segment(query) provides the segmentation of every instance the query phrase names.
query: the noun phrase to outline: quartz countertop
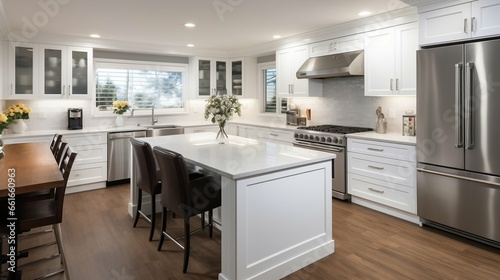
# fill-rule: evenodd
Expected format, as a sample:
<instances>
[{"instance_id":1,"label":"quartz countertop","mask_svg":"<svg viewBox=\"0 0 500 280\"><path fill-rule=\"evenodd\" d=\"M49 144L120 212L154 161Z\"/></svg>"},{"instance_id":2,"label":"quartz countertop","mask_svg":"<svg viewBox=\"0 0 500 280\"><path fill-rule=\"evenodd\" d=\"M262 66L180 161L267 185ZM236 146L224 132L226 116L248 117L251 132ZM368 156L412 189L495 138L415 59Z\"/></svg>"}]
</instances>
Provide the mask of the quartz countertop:
<instances>
[{"instance_id":1,"label":"quartz countertop","mask_svg":"<svg viewBox=\"0 0 500 280\"><path fill-rule=\"evenodd\" d=\"M257 140L235 136L230 136L224 144L219 144L216 138L216 133L210 132L202 133L184 134L146 138L141 138L141 141L147 142L153 147L157 146L166 147L170 150L180 153L185 157L186 161L223 175L232 179L239 179L295 167L303 166L319 162L327 161L335 158L335 154L322 152L308 149L304 149L277 143Z\"/></svg>"},{"instance_id":2,"label":"quartz countertop","mask_svg":"<svg viewBox=\"0 0 500 280\"><path fill-rule=\"evenodd\" d=\"M374 140L378 141L394 143L412 145L416 145L416 137L414 136L404 136L399 133L389 133L383 134L377 133L373 131L368 131L370 132L362 132L358 133L346 134L347 139L348 138L352 138L370 140Z\"/></svg>"}]
</instances>

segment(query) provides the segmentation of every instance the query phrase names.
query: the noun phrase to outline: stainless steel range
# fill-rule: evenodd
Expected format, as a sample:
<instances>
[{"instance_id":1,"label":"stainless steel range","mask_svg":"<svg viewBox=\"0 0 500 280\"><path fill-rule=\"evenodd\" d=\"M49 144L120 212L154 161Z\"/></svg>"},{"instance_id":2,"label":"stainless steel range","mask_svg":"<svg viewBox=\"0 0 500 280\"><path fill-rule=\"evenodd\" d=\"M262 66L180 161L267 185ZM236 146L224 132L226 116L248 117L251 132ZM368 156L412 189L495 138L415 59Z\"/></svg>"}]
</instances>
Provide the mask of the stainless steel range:
<instances>
[{"instance_id":1,"label":"stainless steel range","mask_svg":"<svg viewBox=\"0 0 500 280\"><path fill-rule=\"evenodd\" d=\"M294 140L293 145L299 147L300 147L334 153L336 154L336 159L334 160L332 174L332 197L345 200L350 200L350 196L347 192L346 177L346 164L347 166L346 147L347 142L346 139L345 134L360 132L371 131L371 128L353 127L334 125L317 125L319 126L298 127L296 132L294 134Z\"/></svg>"}]
</instances>

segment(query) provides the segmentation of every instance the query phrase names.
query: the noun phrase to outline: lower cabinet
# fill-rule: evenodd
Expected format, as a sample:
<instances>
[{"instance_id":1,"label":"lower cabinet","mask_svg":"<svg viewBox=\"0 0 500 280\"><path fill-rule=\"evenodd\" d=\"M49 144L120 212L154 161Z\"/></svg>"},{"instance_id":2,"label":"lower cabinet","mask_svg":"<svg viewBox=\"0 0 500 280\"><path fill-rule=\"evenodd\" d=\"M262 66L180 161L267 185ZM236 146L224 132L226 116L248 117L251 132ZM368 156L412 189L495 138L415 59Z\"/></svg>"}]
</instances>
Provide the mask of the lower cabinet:
<instances>
[{"instance_id":1,"label":"lower cabinet","mask_svg":"<svg viewBox=\"0 0 500 280\"><path fill-rule=\"evenodd\" d=\"M277 129L264 128L256 126L238 125L238 136L260 140L264 140L278 143L283 144L289 144L291 145L294 139L293 136L293 131L289 130Z\"/></svg>"},{"instance_id":2,"label":"lower cabinet","mask_svg":"<svg viewBox=\"0 0 500 280\"><path fill-rule=\"evenodd\" d=\"M214 132L218 133L219 129L218 125L214 124L214 125L193 126L188 127L184 127L184 134L193 133L210 132ZM228 135L237 135L236 130L236 126L235 126L230 123L225 126L225 130Z\"/></svg>"},{"instance_id":3,"label":"lower cabinet","mask_svg":"<svg viewBox=\"0 0 500 280\"><path fill-rule=\"evenodd\" d=\"M353 203L357 203L413 222L419 223L417 214L416 179L416 165L415 146L377 141L356 139L349 138L347 146L348 148L348 193L351 194Z\"/></svg>"},{"instance_id":4,"label":"lower cabinet","mask_svg":"<svg viewBox=\"0 0 500 280\"><path fill-rule=\"evenodd\" d=\"M72 148L78 152L68 180L67 191L65 192L70 193L101 188L105 187L107 176L107 133L89 133L87 134L76 134L64 135L64 138Z\"/></svg>"}]
</instances>

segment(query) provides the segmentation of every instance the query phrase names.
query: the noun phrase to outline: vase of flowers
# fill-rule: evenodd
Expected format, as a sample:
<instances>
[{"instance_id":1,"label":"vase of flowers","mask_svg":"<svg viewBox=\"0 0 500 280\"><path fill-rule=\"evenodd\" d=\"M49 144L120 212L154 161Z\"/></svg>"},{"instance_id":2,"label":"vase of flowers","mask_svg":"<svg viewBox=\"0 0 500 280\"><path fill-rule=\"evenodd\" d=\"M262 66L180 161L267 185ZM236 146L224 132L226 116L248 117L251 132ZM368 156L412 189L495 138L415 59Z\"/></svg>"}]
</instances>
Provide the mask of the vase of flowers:
<instances>
[{"instance_id":1,"label":"vase of flowers","mask_svg":"<svg viewBox=\"0 0 500 280\"><path fill-rule=\"evenodd\" d=\"M27 125L24 120L29 119L29 114L32 112L30 108L26 107L23 103L18 103L10 106L3 112L7 118L7 125L12 132L16 134L22 133L27 130Z\"/></svg>"},{"instance_id":2,"label":"vase of flowers","mask_svg":"<svg viewBox=\"0 0 500 280\"><path fill-rule=\"evenodd\" d=\"M9 122L8 117L3 113L1 113L0 116L0 158L1 160L4 156L3 147L4 144L2 138L3 130L8 128Z\"/></svg>"},{"instance_id":3,"label":"vase of flowers","mask_svg":"<svg viewBox=\"0 0 500 280\"><path fill-rule=\"evenodd\" d=\"M204 116L207 121L210 117L212 123L217 123L219 127L219 130L216 137L221 145L228 137L225 131L225 125L229 120L235 113L241 116L241 105L236 97L232 96L222 95L214 95L209 98L205 107L205 111Z\"/></svg>"},{"instance_id":4,"label":"vase of flowers","mask_svg":"<svg viewBox=\"0 0 500 280\"><path fill-rule=\"evenodd\" d=\"M113 104L113 113L117 115L115 121L116 126L120 127L124 125L123 114L130 109L130 107L128 101L114 101Z\"/></svg>"}]
</instances>

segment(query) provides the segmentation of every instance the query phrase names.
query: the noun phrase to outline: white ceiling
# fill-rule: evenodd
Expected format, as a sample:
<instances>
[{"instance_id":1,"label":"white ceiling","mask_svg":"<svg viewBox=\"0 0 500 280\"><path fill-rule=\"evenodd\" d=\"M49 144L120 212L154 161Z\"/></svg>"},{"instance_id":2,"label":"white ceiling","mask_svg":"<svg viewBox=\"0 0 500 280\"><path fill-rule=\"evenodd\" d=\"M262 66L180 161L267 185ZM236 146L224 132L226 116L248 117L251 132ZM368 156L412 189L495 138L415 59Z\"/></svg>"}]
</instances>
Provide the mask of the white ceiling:
<instances>
[{"instance_id":1,"label":"white ceiling","mask_svg":"<svg viewBox=\"0 0 500 280\"><path fill-rule=\"evenodd\" d=\"M384 13L407 7L407 5L397 0L183 0L7 0L2 0L9 31L24 34L34 33L56 35L66 35L86 37L93 33L100 34L102 39L145 43L177 47L184 47L189 43L194 44L195 48L231 51L269 43L273 41L273 35L279 34L284 38L331 27L351 21L359 19L358 12L368 10L375 14ZM192 30L184 27L185 22L192 22L197 25Z\"/></svg>"}]
</instances>

